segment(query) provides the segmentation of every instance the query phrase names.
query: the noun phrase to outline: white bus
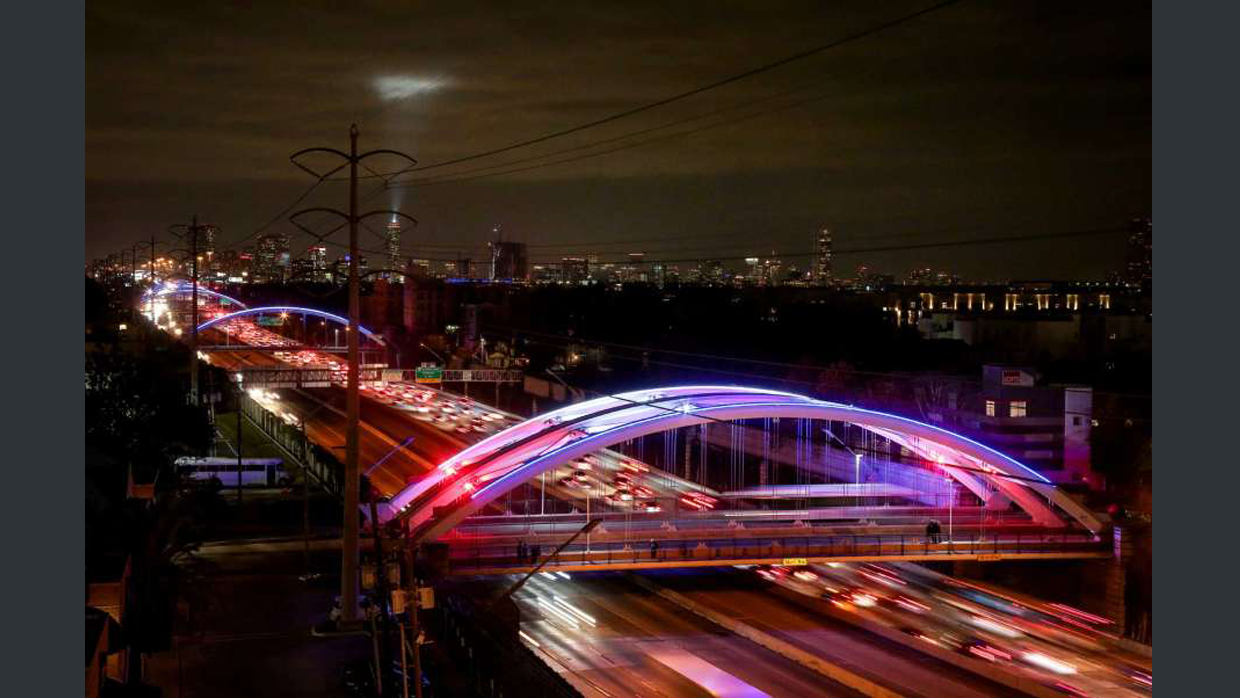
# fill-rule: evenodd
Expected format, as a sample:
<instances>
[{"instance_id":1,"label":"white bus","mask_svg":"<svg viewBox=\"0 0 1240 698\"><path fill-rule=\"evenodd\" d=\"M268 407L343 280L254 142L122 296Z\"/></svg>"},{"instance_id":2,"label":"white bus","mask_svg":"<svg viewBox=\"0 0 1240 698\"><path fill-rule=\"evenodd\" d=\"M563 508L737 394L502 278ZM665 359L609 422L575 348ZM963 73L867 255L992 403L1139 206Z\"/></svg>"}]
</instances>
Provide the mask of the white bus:
<instances>
[{"instance_id":1,"label":"white bus","mask_svg":"<svg viewBox=\"0 0 1240 698\"><path fill-rule=\"evenodd\" d=\"M238 487L238 462L236 458L214 457L180 457L174 463L178 474L187 479L213 483L225 487ZM242 458L240 465L240 484L244 487L283 487L291 484L291 476L283 469L282 459L258 458Z\"/></svg>"}]
</instances>

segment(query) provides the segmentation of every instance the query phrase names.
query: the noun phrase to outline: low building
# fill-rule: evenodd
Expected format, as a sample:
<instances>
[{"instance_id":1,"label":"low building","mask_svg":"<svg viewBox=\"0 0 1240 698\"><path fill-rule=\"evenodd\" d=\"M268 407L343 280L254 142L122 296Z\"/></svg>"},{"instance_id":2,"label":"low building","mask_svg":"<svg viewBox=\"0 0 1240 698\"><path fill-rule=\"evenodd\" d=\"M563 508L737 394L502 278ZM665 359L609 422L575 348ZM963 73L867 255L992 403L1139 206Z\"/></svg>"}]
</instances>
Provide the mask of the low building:
<instances>
[{"instance_id":1,"label":"low building","mask_svg":"<svg viewBox=\"0 0 1240 698\"><path fill-rule=\"evenodd\" d=\"M1091 469L1090 436L1093 417L1092 411L1093 393L1090 386L1058 385L1039 385L1039 375L1031 369L1015 366L989 365L983 367L982 383L957 383L937 392L939 397L926 407L926 417L934 424L967 436L996 449L1033 468L1055 483L1100 489L1104 483Z\"/></svg>"}]
</instances>

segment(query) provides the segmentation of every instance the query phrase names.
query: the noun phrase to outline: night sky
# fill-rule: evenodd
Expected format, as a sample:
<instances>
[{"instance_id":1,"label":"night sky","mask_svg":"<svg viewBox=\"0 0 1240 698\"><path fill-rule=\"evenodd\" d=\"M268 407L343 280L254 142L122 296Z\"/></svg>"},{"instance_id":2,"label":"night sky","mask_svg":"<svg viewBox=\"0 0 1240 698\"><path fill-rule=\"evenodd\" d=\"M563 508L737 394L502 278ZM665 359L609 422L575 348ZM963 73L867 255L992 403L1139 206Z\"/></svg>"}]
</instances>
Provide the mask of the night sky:
<instances>
[{"instance_id":1,"label":"night sky","mask_svg":"<svg viewBox=\"0 0 1240 698\"><path fill-rule=\"evenodd\" d=\"M546 143L408 177L437 177L515 162L730 107L715 117L549 158L571 157L771 109L773 113L596 157L515 173L387 191L370 201L377 208L398 205L422 224L404 240L404 253L430 257L482 256L479 247L498 223L510 238L528 242L533 262L571 252L646 252L648 258L682 259L808 250L817 227L829 226L839 249L1108 228L1151 213L1151 22L1148 2L987 2L967 0L882 33L677 103ZM499 147L620 112L771 62L919 9L932 2L637 2L407 3L403 2L185 3L94 0L87 5L87 259L107 254L195 214L220 226L222 246L250 235L313 182L287 156L310 145L347 149L349 123L359 123L362 149L396 148L427 165ZM1114 237L837 256L836 276L849 276L858 263L896 275L926 264L976 278L1099 278L1120 264L1123 237ZM328 182L303 205L347 206L347 186ZM294 236L294 255L305 248L309 238ZM375 169L392 170L397 162L374 160ZM379 240L363 232L363 246L379 247ZM270 230L295 232L283 221Z\"/></svg>"}]
</instances>

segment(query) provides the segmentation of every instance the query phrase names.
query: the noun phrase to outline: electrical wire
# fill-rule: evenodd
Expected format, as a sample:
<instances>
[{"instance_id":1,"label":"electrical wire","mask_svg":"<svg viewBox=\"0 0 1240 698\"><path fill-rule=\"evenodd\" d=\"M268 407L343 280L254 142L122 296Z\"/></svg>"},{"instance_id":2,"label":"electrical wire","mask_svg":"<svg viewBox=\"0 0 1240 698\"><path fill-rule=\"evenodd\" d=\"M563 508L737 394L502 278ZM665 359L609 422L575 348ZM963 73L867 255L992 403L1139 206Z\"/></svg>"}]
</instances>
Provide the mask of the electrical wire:
<instances>
[{"instance_id":1,"label":"electrical wire","mask_svg":"<svg viewBox=\"0 0 1240 698\"><path fill-rule=\"evenodd\" d=\"M946 0L874 26L761 66L640 106L575 126L509 145L414 168L410 171L423 171L471 161L525 147L586 130L660 107L748 78L882 32L958 3L961 0Z\"/></svg>"}]
</instances>

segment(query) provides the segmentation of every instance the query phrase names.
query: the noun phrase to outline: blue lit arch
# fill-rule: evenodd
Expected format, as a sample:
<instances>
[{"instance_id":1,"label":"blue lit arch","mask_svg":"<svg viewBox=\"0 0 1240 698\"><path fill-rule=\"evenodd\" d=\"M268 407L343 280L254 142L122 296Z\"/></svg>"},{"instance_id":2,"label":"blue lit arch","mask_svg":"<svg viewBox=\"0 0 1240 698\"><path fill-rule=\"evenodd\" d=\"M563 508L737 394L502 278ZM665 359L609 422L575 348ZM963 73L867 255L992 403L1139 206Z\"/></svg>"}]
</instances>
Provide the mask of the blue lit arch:
<instances>
[{"instance_id":1,"label":"blue lit arch","mask_svg":"<svg viewBox=\"0 0 1240 698\"><path fill-rule=\"evenodd\" d=\"M266 307L249 308L217 317L201 324L198 328L199 332L232 319L254 315L268 314L291 313L309 315L328 320L348 326L349 320L344 317L316 309L291 306L264 306ZM384 344L382 337L364 327L359 325L360 332L380 345Z\"/></svg>"},{"instance_id":2,"label":"blue lit arch","mask_svg":"<svg viewBox=\"0 0 1240 698\"><path fill-rule=\"evenodd\" d=\"M174 285L164 285L153 291L149 290L143 294L146 297L159 297L181 293L193 293L192 284L184 283ZM198 286L198 293L225 300L243 309L249 308L247 304L237 299L203 286Z\"/></svg>"}]
</instances>

